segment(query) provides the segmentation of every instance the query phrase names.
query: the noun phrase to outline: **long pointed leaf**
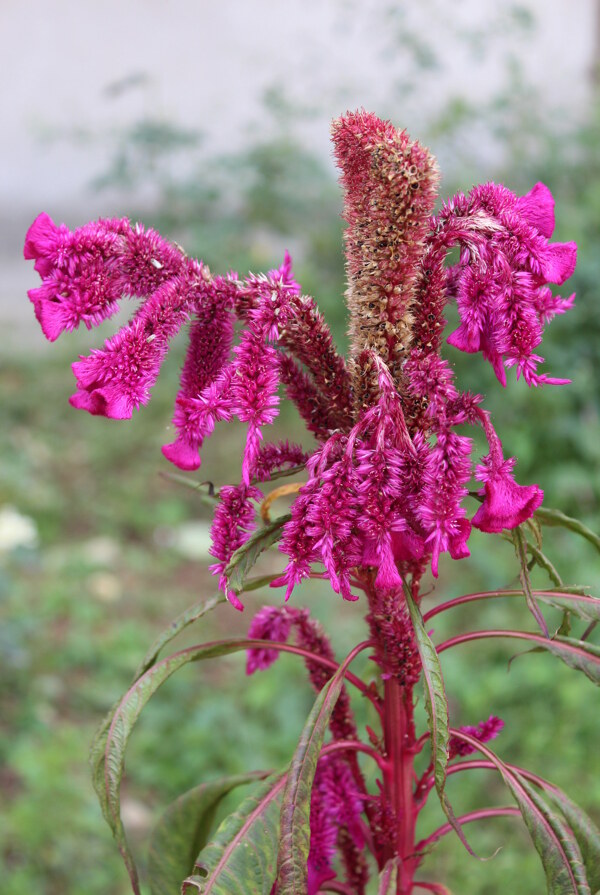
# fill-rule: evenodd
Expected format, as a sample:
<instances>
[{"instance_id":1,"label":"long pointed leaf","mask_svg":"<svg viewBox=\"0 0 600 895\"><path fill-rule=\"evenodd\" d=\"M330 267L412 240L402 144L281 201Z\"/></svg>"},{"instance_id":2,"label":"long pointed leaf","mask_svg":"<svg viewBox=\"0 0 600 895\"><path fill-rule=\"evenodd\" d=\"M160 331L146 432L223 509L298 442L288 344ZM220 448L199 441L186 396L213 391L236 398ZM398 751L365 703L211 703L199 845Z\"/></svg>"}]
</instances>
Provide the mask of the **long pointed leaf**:
<instances>
[{"instance_id":1,"label":"long pointed leaf","mask_svg":"<svg viewBox=\"0 0 600 895\"><path fill-rule=\"evenodd\" d=\"M583 595L562 594L557 592L538 595L538 599L547 604L555 608L570 612L580 618L589 622L596 621L600 621L600 600L595 598Z\"/></svg>"},{"instance_id":2,"label":"long pointed leaf","mask_svg":"<svg viewBox=\"0 0 600 895\"><path fill-rule=\"evenodd\" d=\"M563 582L561 577L557 570L549 558L536 546L530 543L527 544L527 549L538 566L546 572L554 585L559 588L563 586Z\"/></svg>"},{"instance_id":3,"label":"long pointed leaf","mask_svg":"<svg viewBox=\"0 0 600 895\"><path fill-rule=\"evenodd\" d=\"M544 790L553 802L558 806L572 831L578 843L586 870L589 884L593 893L600 893L600 830L588 815L575 803L564 794L558 787L550 786Z\"/></svg>"},{"instance_id":4,"label":"long pointed leaf","mask_svg":"<svg viewBox=\"0 0 600 895\"><path fill-rule=\"evenodd\" d=\"M93 780L103 812L117 842L129 874L134 894L139 895L139 884L136 866L128 846L120 814L120 786L123 773L126 747L133 728L141 712L151 697L164 682L180 668L189 663L230 654L251 648L267 647L310 656L314 662L327 661L316 655L310 654L301 648L288 644L277 644L267 641L240 638L207 643L187 648L161 660L146 671L130 688L117 705L111 717L107 716L95 741L91 756ZM363 688L362 681L349 674L348 680Z\"/></svg>"},{"instance_id":5,"label":"long pointed leaf","mask_svg":"<svg viewBox=\"0 0 600 895\"><path fill-rule=\"evenodd\" d=\"M200 601L187 608L165 629L161 632L150 647L135 673L133 681L137 680L148 668L155 663L158 656L165 646L186 628L201 618L218 605L227 601L224 595L220 592L207 600ZM259 576L252 578L244 578L240 593L247 593L260 588L274 580L279 574Z\"/></svg>"},{"instance_id":6,"label":"long pointed leaf","mask_svg":"<svg viewBox=\"0 0 600 895\"><path fill-rule=\"evenodd\" d=\"M557 636L550 640L536 633L506 630L487 630L483 631L472 632L452 638L436 647L438 654L458 644L482 639L497 638L520 639L533 643L537 646L554 654L572 668L581 671L594 683L600 684L600 647L585 641L578 640L571 638Z\"/></svg>"},{"instance_id":7,"label":"long pointed leaf","mask_svg":"<svg viewBox=\"0 0 600 895\"><path fill-rule=\"evenodd\" d=\"M528 608L536 620L542 632L548 637L549 633L546 622L539 608L532 590L527 561L527 552L529 545L521 526L517 526L511 533L515 550L520 566L520 578L525 595Z\"/></svg>"},{"instance_id":8,"label":"long pointed leaf","mask_svg":"<svg viewBox=\"0 0 600 895\"><path fill-rule=\"evenodd\" d=\"M330 718L340 694L346 669L355 656L370 643L361 644L352 651L318 695L303 730L288 772L287 781L281 811L281 829L279 849L277 860L277 895L305 895L307 884L307 864L310 846L310 807L312 787L319 757Z\"/></svg>"},{"instance_id":9,"label":"long pointed leaf","mask_svg":"<svg viewBox=\"0 0 600 895\"><path fill-rule=\"evenodd\" d=\"M548 830L532 812L524 813L524 801L516 795L515 785L509 786L516 799L535 846L542 860L550 893L567 893L572 891L582 895L591 895L582 855L577 840L559 815L553 811L536 790L518 773L514 772L514 776L529 799L527 809L533 804L556 838L552 843L552 837L548 835Z\"/></svg>"},{"instance_id":10,"label":"long pointed leaf","mask_svg":"<svg viewBox=\"0 0 600 895\"><path fill-rule=\"evenodd\" d=\"M392 858L387 861L379 876L378 895L397 895L398 869L398 858Z\"/></svg>"},{"instance_id":11,"label":"long pointed leaf","mask_svg":"<svg viewBox=\"0 0 600 895\"><path fill-rule=\"evenodd\" d=\"M153 665L162 649L187 627L201 618L221 603L226 602L225 594L220 593L206 600L199 601L186 609L165 629L161 632L151 645L135 673L133 680L134 682Z\"/></svg>"},{"instance_id":12,"label":"long pointed leaf","mask_svg":"<svg viewBox=\"0 0 600 895\"><path fill-rule=\"evenodd\" d=\"M228 589L238 594L243 591L245 578L248 573L254 566L260 554L281 539L283 525L292 518L290 514L286 514L255 532L232 556L223 573L227 581Z\"/></svg>"},{"instance_id":13,"label":"long pointed leaf","mask_svg":"<svg viewBox=\"0 0 600 895\"><path fill-rule=\"evenodd\" d=\"M152 696L165 681L180 668L189 663L230 654L246 649L252 641L242 640L220 641L191 647L167 657L151 667L133 684L118 704L107 731L99 736L92 753L92 770L94 785L99 796L104 815L113 833L129 874L134 893L140 894L137 869L129 848L120 814L120 786L123 773L126 747L133 728L142 710Z\"/></svg>"},{"instance_id":14,"label":"long pointed leaf","mask_svg":"<svg viewBox=\"0 0 600 895\"><path fill-rule=\"evenodd\" d=\"M165 472L159 474L164 478L179 484L196 492L201 502L211 509L215 509L219 501L219 492L214 490L214 485L210 482L199 482L177 473ZM208 485L208 490L203 489Z\"/></svg>"},{"instance_id":15,"label":"long pointed leaf","mask_svg":"<svg viewBox=\"0 0 600 895\"><path fill-rule=\"evenodd\" d=\"M558 510L544 507L540 507L535 513L535 517L543 524L550 526L556 526L563 527L570 530L586 539L600 552L600 537L576 518L570 517Z\"/></svg>"},{"instance_id":16,"label":"long pointed leaf","mask_svg":"<svg viewBox=\"0 0 600 895\"><path fill-rule=\"evenodd\" d=\"M549 895L591 895L583 864L582 856L575 838L562 819L548 806L540 795L517 770L505 764L494 752L474 738L459 730L452 730L453 735L474 747L495 765L516 801L535 847L539 854L545 872Z\"/></svg>"},{"instance_id":17,"label":"long pointed leaf","mask_svg":"<svg viewBox=\"0 0 600 895\"><path fill-rule=\"evenodd\" d=\"M167 808L154 828L149 846L148 875L151 895L179 895L184 878L192 873L197 855L207 842L216 811L222 799L236 787L257 781L257 773L219 779L202 784L185 793Z\"/></svg>"},{"instance_id":18,"label":"long pointed leaf","mask_svg":"<svg viewBox=\"0 0 600 895\"><path fill-rule=\"evenodd\" d=\"M437 651L426 631L420 610L413 599L409 587L404 587L405 595L414 631L422 666L425 689L425 704L429 725L435 786L442 809L463 844L470 854L474 854L457 820L445 791L447 769L449 750L449 727L447 698L445 692L444 681Z\"/></svg>"},{"instance_id":19,"label":"long pointed leaf","mask_svg":"<svg viewBox=\"0 0 600 895\"><path fill-rule=\"evenodd\" d=\"M600 621L600 600L586 594L584 588L576 587L564 587L559 589L545 591L537 590L533 592L536 600L562 610L570 612L587 621ZM520 598L526 596L524 591L514 590L498 590L500 591L482 592L464 595L453 599L434 607L424 615L424 621L427 622L441 612L466 603L489 599L502 598Z\"/></svg>"},{"instance_id":20,"label":"long pointed leaf","mask_svg":"<svg viewBox=\"0 0 600 895\"><path fill-rule=\"evenodd\" d=\"M198 873L187 878L182 887L183 895L190 895L195 892L205 895L269 895L276 877L276 861L280 822L280 803L286 776L277 776L264 781L252 795L243 802L235 812L223 821L212 840L198 855L196 866L205 873L201 877Z\"/></svg>"}]
</instances>

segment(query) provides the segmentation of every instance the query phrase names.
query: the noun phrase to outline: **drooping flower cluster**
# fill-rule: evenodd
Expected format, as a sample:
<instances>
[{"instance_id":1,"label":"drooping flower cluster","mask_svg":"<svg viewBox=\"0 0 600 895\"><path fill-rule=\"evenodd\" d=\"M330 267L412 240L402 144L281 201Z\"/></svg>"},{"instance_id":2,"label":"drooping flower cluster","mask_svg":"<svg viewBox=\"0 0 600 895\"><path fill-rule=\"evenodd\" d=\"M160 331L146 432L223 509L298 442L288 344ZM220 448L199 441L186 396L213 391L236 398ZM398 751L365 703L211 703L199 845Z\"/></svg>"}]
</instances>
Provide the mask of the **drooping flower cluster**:
<instances>
[{"instance_id":1,"label":"drooping flower cluster","mask_svg":"<svg viewBox=\"0 0 600 895\"><path fill-rule=\"evenodd\" d=\"M491 715L487 720L479 722L476 726L465 725L458 728L461 732L469 735L476 740L482 743L486 743L494 739L500 734L504 727L504 721L497 716ZM449 743L449 758L451 759L459 756L463 757L472 754L476 751L474 746L465 742L455 735L451 735Z\"/></svg>"},{"instance_id":2,"label":"drooping flower cluster","mask_svg":"<svg viewBox=\"0 0 600 895\"><path fill-rule=\"evenodd\" d=\"M547 283L563 283L575 269L575 245L548 242L554 227L553 199L542 183L520 198L503 186L488 183L445 203L432 218L438 179L435 161L427 150L373 115L357 111L334 122L333 138L344 189L351 348L347 363L338 353L313 299L302 294L293 277L290 256L266 275L218 276L152 231L124 220L100 220L72 232L40 214L26 236L25 257L33 259L43 284L29 293L45 335L52 340L82 323L91 328L117 311L122 296L141 300L131 320L99 350L73 364L78 387L71 403L92 413L122 419L147 402L172 338L189 321L190 337L173 418L176 437L162 449L168 459L184 470L200 466L199 450L217 421L238 418L248 427L239 486L223 487L213 529L214 570L226 590L226 564L254 529L262 492L255 487L277 472L305 464L308 478L296 497L280 545L289 561L281 579L288 594L321 563L336 593L353 600L353 585L367 574L382 597L399 592L408 575L417 580L429 564L437 576L439 556L466 557L471 525L492 533L517 526L531 516L544 496L538 485L518 486L513 477L514 458L506 459L481 397L458 390L450 363L441 356L445 305L456 299L461 322L448 342L467 353L481 351L505 384L505 368L514 366L529 385L564 383L537 370L544 323L572 306L573 298L554 297ZM263 431L277 416L280 387L294 403L319 444L311 456L295 445L263 443ZM490 451L476 466L471 440L455 430L461 424L482 425ZM482 483L482 505L470 519L464 502L473 473ZM452 246L460 248L459 263L448 269L444 259ZM236 345L235 319L244 324Z\"/></svg>"},{"instance_id":3,"label":"drooping flower cluster","mask_svg":"<svg viewBox=\"0 0 600 895\"><path fill-rule=\"evenodd\" d=\"M364 856L364 838L360 819L363 808L363 800L360 794L364 789L364 780L353 752L323 757L319 760L312 792L310 822L311 838L308 862L308 893L317 893L325 881L334 877L332 859L339 849L343 859L348 880L356 883L355 891L363 892L367 877ZM308 611L286 606L264 606L255 614L248 631L248 638L276 642L286 642L294 631L295 642L310 654L320 656L333 662L335 658L331 645L321 626L310 617ZM347 691L343 688L331 715L330 728L334 741L357 740L357 731ZM249 675L268 668L280 657L278 650L262 647L248 650L246 670ZM330 679L332 672L308 656L305 662L311 684L316 693L320 692Z\"/></svg>"}]
</instances>

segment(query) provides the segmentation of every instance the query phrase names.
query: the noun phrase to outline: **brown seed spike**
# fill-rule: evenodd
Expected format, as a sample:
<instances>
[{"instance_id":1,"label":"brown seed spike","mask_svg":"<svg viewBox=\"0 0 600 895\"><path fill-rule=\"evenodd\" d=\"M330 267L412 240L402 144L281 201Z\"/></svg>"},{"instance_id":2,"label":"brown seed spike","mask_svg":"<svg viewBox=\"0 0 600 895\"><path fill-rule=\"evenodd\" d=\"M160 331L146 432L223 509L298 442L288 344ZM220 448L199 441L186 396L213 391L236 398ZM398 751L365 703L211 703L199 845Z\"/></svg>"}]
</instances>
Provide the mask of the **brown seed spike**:
<instances>
[{"instance_id":1,"label":"brown seed spike","mask_svg":"<svg viewBox=\"0 0 600 895\"><path fill-rule=\"evenodd\" d=\"M373 349L392 370L397 385L402 391L402 363L412 342L413 312L417 267L423 252L423 242L437 193L438 173L435 159L426 148L410 140L406 132L396 130L391 123L359 110L336 120L332 128L333 143L345 193L344 216L348 224L345 235L348 287L346 295L349 312L350 355L355 360L364 349ZM369 397L358 380L362 371L353 363L354 392L358 403L357 412Z\"/></svg>"}]
</instances>

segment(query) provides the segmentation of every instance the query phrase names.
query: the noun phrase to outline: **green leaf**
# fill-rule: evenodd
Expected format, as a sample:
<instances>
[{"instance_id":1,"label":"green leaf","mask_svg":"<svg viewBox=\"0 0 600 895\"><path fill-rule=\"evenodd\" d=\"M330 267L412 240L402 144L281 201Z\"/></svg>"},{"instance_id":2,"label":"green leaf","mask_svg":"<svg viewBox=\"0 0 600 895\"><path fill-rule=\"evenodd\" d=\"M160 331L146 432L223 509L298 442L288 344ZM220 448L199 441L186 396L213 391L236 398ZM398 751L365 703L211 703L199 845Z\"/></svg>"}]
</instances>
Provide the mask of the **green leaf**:
<instances>
[{"instance_id":1,"label":"green leaf","mask_svg":"<svg viewBox=\"0 0 600 895\"><path fill-rule=\"evenodd\" d=\"M553 639L539 645L543 646L572 668L583 672L593 683L600 684L600 647L586 641L582 641L572 638L558 636Z\"/></svg>"},{"instance_id":2,"label":"green leaf","mask_svg":"<svg viewBox=\"0 0 600 895\"><path fill-rule=\"evenodd\" d=\"M536 620L542 632L547 638L550 634L545 620L540 610L533 593L529 576L529 571L527 561L527 553L529 545L521 526L519 526L511 531L515 551L520 565L520 577L528 608Z\"/></svg>"},{"instance_id":3,"label":"green leaf","mask_svg":"<svg viewBox=\"0 0 600 895\"><path fill-rule=\"evenodd\" d=\"M285 477L290 477L305 471L305 465L299 465L286 469L282 469L276 472L271 473L266 481L267 484ZM265 484L264 480L253 479L253 484Z\"/></svg>"},{"instance_id":4,"label":"green leaf","mask_svg":"<svg viewBox=\"0 0 600 895\"><path fill-rule=\"evenodd\" d=\"M557 570L550 560L539 548L529 542L527 545L527 549L537 565L545 571L548 575L553 584L557 587L563 587L563 582Z\"/></svg>"},{"instance_id":5,"label":"green leaf","mask_svg":"<svg viewBox=\"0 0 600 895\"><path fill-rule=\"evenodd\" d=\"M140 895L139 883L136 865L129 849L120 814L120 786L123 773L126 747L133 728L142 710L152 696L165 681L180 668L189 663L230 654L247 648L247 640L241 639L202 644L188 648L163 659L146 671L130 688L118 704L111 718L105 719L93 746L91 758L93 782L101 804L103 812L116 840L128 872L135 895Z\"/></svg>"},{"instance_id":6,"label":"green leaf","mask_svg":"<svg viewBox=\"0 0 600 895\"><path fill-rule=\"evenodd\" d=\"M152 895L180 895L182 881L193 871L196 857L207 841L217 808L224 797L236 787L257 781L257 774L247 774L224 778L199 785L179 797L164 813L155 827L150 840L148 867L149 884Z\"/></svg>"},{"instance_id":7,"label":"green leaf","mask_svg":"<svg viewBox=\"0 0 600 895\"><path fill-rule=\"evenodd\" d=\"M187 627L192 624L220 604L226 602L225 594L220 593L207 600L200 601L187 608L165 629L161 632L150 647L135 673L133 681L137 680L146 670L153 665L162 649ZM247 593L269 584L278 577L278 573L273 575L257 576L245 579L240 593Z\"/></svg>"},{"instance_id":8,"label":"green leaf","mask_svg":"<svg viewBox=\"0 0 600 895\"><path fill-rule=\"evenodd\" d=\"M215 491L212 482L197 482L185 476L176 473L166 472L160 473L162 477L188 488L196 492L201 502L211 509L215 509L219 501L219 492Z\"/></svg>"},{"instance_id":9,"label":"green leaf","mask_svg":"<svg viewBox=\"0 0 600 895\"><path fill-rule=\"evenodd\" d=\"M378 895L396 895L397 891L398 875L398 858L392 858L387 861L379 876Z\"/></svg>"},{"instance_id":10,"label":"green leaf","mask_svg":"<svg viewBox=\"0 0 600 895\"><path fill-rule=\"evenodd\" d=\"M104 760L108 733L115 713L120 703L119 699L104 717L94 736L90 747L89 760L91 770L93 787L98 797L103 815L109 825L113 830L112 817L109 807L104 776Z\"/></svg>"},{"instance_id":11,"label":"green leaf","mask_svg":"<svg viewBox=\"0 0 600 895\"><path fill-rule=\"evenodd\" d=\"M561 817L550 808L541 796L515 768L507 765L489 748L460 730L454 730L453 734L474 747L494 764L515 799L531 837L533 843L541 859L546 876L548 895L591 895L583 864L582 856L576 839Z\"/></svg>"},{"instance_id":12,"label":"green leaf","mask_svg":"<svg viewBox=\"0 0 600 895\"><path fill-rule=\"evenodd\" d=\"M550 593L537 593L537 599L555 608L567 611L588 622L596 621L600 621L600 600L585 595L575 594L562 594L558 592Z\"/></svg>"},{"instance_id":13,"label":"green leaf","mask_svg":"<svg viewBox=\"0 0 600 895\"><path fill-rule=\"evenodd\" d=\"M310 808L312 787L319 757L330 718L342 689L345 671L354 657L365 645L361 645L351 652L318 695L304 727L289 769L281 812L281 830L277 866L277 895L298 895L307 891L307 866L310 844Z\"/></svg>"},{"instance_id":14,"label":"green leaf","mask_svg":"<svg viewBox=\"0 0 600 895\"><path fill-rule=\"evenodd\" d=\"M556 526L563 527L574 532L587 540L600 552L600 537L596 534L579 520L575 518L567 516L560 511L544 507L540 507L534 515L541 523L550 526Z\"/></svg>"},{"instance_id":15,"label":"green leaf","mask_svg":"<svg viewBox=\"0 0 600 895\"><path fill-rule=\"evenodd\" d=\"M404 590L422 666L425 689L425 703L430 734L435 786L444 813L463 844L470 854L474 854L466 839L445 792L446 772L448 761L449 735L448 706L441 667L437 651L426 631L420 609L414 601L409 588L405 586Z\"/></svg>"},{"instance_id":16,"label":"green leaf","mask_svg":"<svg viewBox=\"0 0 600 895\"><path fill-rule=\"evenodd\" d=\"M550 785L544 790L554 803L559 807L578 843L586 870L589 884L593 893L600 891L600 830L587 814L575 803L570 799L557 787Z\"/></svg>"},{"instance_id":17,"label":"green leaf","mask_svg":"<svg viewBox=\"0 0 600 895\"><path fill-rule=\"evenodd\" d=\"M533 535L536 544L539 550L541 550L543 543L542 530L541 526L538 521L533 517L525 521L524 525Z\"/></svg>"},{"instance_id":18,"label":"green leaf","mask_svg":"<svg viewBox=\"0 0 600 895\"><path fill-rule=\"evenodd\" d=\"M550 808L541 796L518 772L512 771L506 773L500 772L514 796L543 865L550 895L591 895L581 852L572 831L567 827L561 817Z\"/></svg>"},{"instance_id":19,"label":"green leaf","mask_svg":"<svg viewBox=\"0 0 600 895\"><path fill-rule=\"evenodd\" d=\"M221 603L226 602L225 594L219 593L211 598L197 602L183 612L165 629L159 634L147 652L135 673L133 680L136 680L155 663L158 656L162 649L187 627L205 615Z\"/></svg>"},{"instance_id":20,"label":"green leaf","mask_svg":"<svg viewBox=\"0 0 600 895\"><path fill-rule=\"evenodd\" d=\"M438 654L451 646L481 639L501 638L524 640L532 642L536 646L554 654L572 668L583 672L593 683L600 684L600 647L585 641L567 637L556 636L552 639L544 637L536 633L506 630L488 630L473 632L453 638L438 647Z\"/></svg>"},{"instance_id":21,"label":"green leaf","mask_svg":"<svg viewBox=\"0 0 600 895\"><path fill-rule=\"evenodd\" d=\"M286 775L266 779L239 807L234 813L225 819L218 829L213 839L198 855L196 865L205 875L194 874L185 880L181 891L186 895L195 891L204 895L270 895L276 876L276 865L280 820L280 805Z\"/></svg>"},{"instance_id":22,"label":"green leaf","mask_svg":"<svg viewBox=\"0 0 600 895\"><path fill-rule=\"evenodd\" d=\"M224 575L227 580L227 588L238 594L243 591L245 577L254 566L259 556L281 538L283 525L291 519L291 514L286 514L260 529L252 535L248 541L235 551L224 571Z\"/></svg>"}]
</instances>

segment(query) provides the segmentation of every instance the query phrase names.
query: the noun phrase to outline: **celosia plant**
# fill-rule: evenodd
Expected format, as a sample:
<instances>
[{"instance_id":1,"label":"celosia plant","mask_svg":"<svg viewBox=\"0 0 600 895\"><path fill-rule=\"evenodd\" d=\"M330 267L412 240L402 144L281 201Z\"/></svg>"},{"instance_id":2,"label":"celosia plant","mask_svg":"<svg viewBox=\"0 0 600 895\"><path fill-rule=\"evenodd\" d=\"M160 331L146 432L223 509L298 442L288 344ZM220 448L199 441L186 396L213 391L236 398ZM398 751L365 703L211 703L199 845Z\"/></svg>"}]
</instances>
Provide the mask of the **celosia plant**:
<instances>
[{"instance_id":1,"label":"celosia plant","mask_svg":"<svg viewBox=\"0 0 600 895\"><path fill-rule=\"evenodd\" d=\"M542 526L563 524L599 546L599 540L579 522L544 507L538 484L519 484L480 395L459 390L451 364L442 357L446 305L456 300L461 325L446 340L461 351L483 354L503 386L511 368L531 386L566 384L540 371L538 349L546 322L571 308L573 297L556 298L548 284L563 284L575 270L576 246L550 241L554 226L553 196L541 182L521 198L491 182L448 200L434 215L438 181L436 162L428 150L374 115L357 111L334 122L333 139L344 191L350 348L347 359L340 356L313 299L303 294L292 273L290 257L265 275L217 275L153 231L125 220L100 220L72 232L42 213L26 234L25 257L33 260L43 283L28 293L44 333L50 341L83 322L89 329L116 312L122 297L140 299L137 313L101 348L72 364L78 387L70 403L93 414L124 420L148 400L173 336L189 322L189 341L173 418L175 438L162 448L166 459L188 472L200 467L199 451L217 421L238 418L248 426L239 484L223 485L216 494L211 546L220 595L182 615L151 648L127 693L101 727L92 749L94 784L137 893L139 881L120 817L119 790L127 741L142 708L161 683L185 663L246 650L248 675L267 669L284 650L302 658L317 699L288 768L205 783L180 798L160 822L154 835L148 872L151 892L252 893L367 893L370 880L380 894L448 891L440 883L427 881L427 862L434 843L453 828L470 852L462 827L475 820L521 814L540 855L551 893L580 895L600 890L600 830L551 782L503 760L488 746L504 726L494 715L474 726L451 728L439 655L459 644L484 638L511 638L549 652L600 683L600 650L586 639L600 616L600 601L564 584L542 551ZM440 555L467 558L472 527L513 540L520 569L520 589L463 595L422 612L421 580L428 569L437 577ZM339 600L363 600L367 635L340 664L324 631L296 601L295 587L310 576L327 579ZM246 638L200 644L159 660L159 652L177 633L224 599L241 611L245 592L269 584L277 605L266 605L252 618ZM458 605L503 597L526 601L539 630L478 630L434 645L430 620ZM490 806L456 818L445 792L446 777L473 768L497 769L517 806ZM264 442L264 431L277 415L281 389L296 406L316 442L309 454L296 444ZM225 793L252 780L256 789L214 833L209 822ZM449 823L417 837L415 824L435 791ZM284 560L277 576L248 577L259 555L278 542ZM369 701L380 726L363 737L353 717L352 691ZM418 681L423 683L429 728L417 731L414 712ZM477 457L463 426L480 426L489 446L485 457ZM360 652L369 651L373 679L364 681L348 669ZM548 590L533 590L528 572L535 563L551 575ZM273 502L283 494L294 494L290 514L271 519ZM305 481L267 491L270 481L300 471ZM541 607L562 610L563 624L552 634ZM570 619L589 625L580 638L570 636ZM364 771L374 761L378 785L367 786ZM459 249L456 264L446 263L452 247Z\"/></svg>"}]
</instances>

